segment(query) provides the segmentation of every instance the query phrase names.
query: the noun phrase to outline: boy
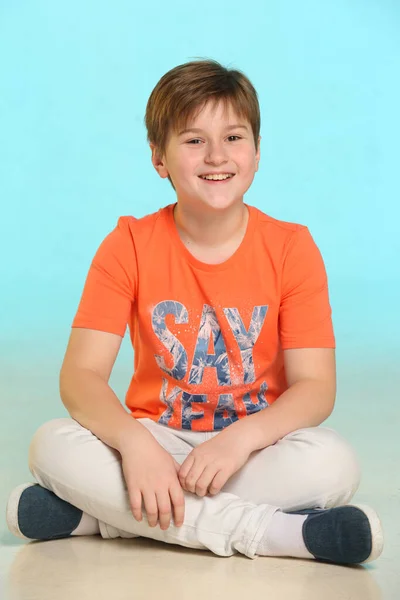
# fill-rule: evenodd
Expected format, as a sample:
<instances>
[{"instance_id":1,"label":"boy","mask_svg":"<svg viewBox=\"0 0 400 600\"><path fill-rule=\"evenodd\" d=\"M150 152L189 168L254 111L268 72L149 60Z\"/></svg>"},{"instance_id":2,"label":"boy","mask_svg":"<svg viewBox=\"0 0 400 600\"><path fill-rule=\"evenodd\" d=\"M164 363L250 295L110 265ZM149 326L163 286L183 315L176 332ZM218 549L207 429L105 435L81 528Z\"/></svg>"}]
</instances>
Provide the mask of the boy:
<instances>
[{"instance_id":1,"label":"boy","mask_svg":"<svg viewBox=\"0 0 400 600\"><path fill-rule=\"evenodd\" d=\"M255 88L241 72L227 69L215 61L207 60L182 64L162 77L149 98L145 119L154 167L162 178L168 177L177 195L177 202L143 218L123 217L98 248L89 271L60 374L60 395L72 419L55 419L38 428L30 446L29 465L37 483L22 484L9 497L7 516L10 531L27 539L54 539L71 535L101 534L103 538L143 536L227 556L240 552L248 556L294 556L352 565L376 559L382 551L383 537L379 518L371 508L347 505L359 485L359 468L352 448L332 429L318 427L332 412L336 394L335 347L325 267L321 256L306 226L277 221L242 200L252 182L260 160L260 113ZM135 354L134 373L126 397L128 415L107 383L128 323Z\"/></svg>"}]
</instances>

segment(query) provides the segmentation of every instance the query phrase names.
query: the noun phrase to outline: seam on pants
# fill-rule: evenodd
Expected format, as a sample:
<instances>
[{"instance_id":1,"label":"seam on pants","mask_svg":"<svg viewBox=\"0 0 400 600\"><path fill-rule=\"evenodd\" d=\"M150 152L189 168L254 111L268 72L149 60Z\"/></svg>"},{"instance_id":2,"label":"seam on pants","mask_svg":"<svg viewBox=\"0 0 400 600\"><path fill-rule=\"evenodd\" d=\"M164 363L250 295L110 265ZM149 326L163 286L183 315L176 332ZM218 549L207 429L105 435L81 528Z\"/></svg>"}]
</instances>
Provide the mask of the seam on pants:
<instances>
[{"instance_id":1,"label":"seam on pants","mask_svg":"<svg viewBox=\"0 0 400 600\"><path fill-rule=\"evenodd\" d=\"M106 522L99 520L99 526L101 533L102 534L106 533L106 539L111 539L111 535L109 529L108 530L108 525ZM103 528L104 530L104 531L102 530ZM104 538L104 535L103 536Z\"/></svg>"},{"instance_id":2,"label":"seam on pants","mask_svg":"<svg viewBox=\"0 0 400 600\"><path fill-rule=\"evenodd\" d=\"M267 528L268 523L269 523L273 516L279 509L278 508L272 513L268 512L270 511L265 512L261 519L261 521L253 536L251 537L244 536L242 541L246 542L245 553L249 558L254 559L257 557L256 551L261 540ZM252 519L250 519L249 524L250 525ZM251 516L254 517L254 514Z\"/></svg>"}]
</instances>

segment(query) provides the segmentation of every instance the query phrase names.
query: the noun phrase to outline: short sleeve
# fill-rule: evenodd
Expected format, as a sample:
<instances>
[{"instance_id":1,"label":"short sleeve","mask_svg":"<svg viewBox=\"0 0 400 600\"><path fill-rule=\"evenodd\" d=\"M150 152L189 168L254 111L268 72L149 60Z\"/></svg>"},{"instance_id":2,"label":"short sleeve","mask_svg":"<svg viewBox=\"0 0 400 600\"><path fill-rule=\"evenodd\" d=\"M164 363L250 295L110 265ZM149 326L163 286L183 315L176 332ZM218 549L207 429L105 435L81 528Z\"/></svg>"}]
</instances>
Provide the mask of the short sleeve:
<instances>
[{"instance_id":1,"label":"short sleeve","mask_svg":"<svg viewBox=\"0 0 400 600\"><path fill-rule=\"evenodd\" d=\"M129 318L130 312L136 296L137 267L135 247L129 224L129 217L120 217L114 230L106 236L97 250L90 266L77 312L73 320L72 327L88 328L117 334L124 337Z\"/></svg>"},{"instance_id":2,"label":"short sleeve","mask_svg":"<svg viewBox=\"0 0 400 600\"><path fill-rule=\"evenodd\" d=\"M327 276L322 256L307 227L302 226L293 233L288 245L283 267L281 297L279 316L279 328L281 345L283 349L296 348L328 347L335 348L335 340L332 321L332 312L329 299Z\"/></svg>"}]
</instances>

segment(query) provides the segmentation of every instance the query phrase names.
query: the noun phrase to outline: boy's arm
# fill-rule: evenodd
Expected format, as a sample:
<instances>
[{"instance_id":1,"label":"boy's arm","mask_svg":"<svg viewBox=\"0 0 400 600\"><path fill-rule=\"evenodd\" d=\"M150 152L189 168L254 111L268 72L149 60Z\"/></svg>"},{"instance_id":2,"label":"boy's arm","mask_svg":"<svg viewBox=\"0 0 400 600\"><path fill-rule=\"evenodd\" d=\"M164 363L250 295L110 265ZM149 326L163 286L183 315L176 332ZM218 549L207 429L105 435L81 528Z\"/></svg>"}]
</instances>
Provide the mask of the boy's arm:
<instances>
[{"instance_id":1,"label":"boy's arm","mask_svg":"<svg viewBox=\"0 0 400 600\"><path fill-rule=\"evenodd\" d=\"M220 435L232 435L251 448L251 452L272 445L289 433L298 429L317 426L327 419L332 412L334 406L336 394L336 371L335 348L300 348L283 350L285 370L288 388L273 404L261 411L237 421L221 432Z\"/></svg>"},{"instance_id":2,"label":"boy's arm","mask_svg":"<svg viewBox=\"0 0 400 600\"><path fill-rule=\"evenodd\" d=\"M138 432L147 434L147 430L126 411L108 383L122 340L121 336L106 332L81 328L73 328L70 337L59 378L61 400L72 418L96 435L104 443L121 452L124 446L130 442Z\"/></svg>"}]
</instances>

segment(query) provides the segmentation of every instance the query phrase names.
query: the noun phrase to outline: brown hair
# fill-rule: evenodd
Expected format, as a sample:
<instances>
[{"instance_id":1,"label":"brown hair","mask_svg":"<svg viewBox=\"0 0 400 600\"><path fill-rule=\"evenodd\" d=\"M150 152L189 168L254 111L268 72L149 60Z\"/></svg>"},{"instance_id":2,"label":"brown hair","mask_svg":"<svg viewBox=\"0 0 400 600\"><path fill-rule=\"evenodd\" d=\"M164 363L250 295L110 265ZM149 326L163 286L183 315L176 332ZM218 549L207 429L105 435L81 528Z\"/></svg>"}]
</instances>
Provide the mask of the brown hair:
<instances>
[{"instance_id":1,"label":"brown hair","mask_svg":"<svg viewBox=\"0 0 400 600\"><path fill-rule=\"evenodd\" d=\"M195 118L208 101L223 101L225 111L230 103L236 114L250 122L257 149L260 129L260 112L257 93L249 79L239 70L226 68L213 59L197 60L179 65L163 75L153 90L147 103L145 118L145 125L147 129L147 141L155 145L162 156L165 152L168 136L171 131L178 132L186 127L190 118ZM170 177L168 178L174 188Z\"/></svg>"}]
</instances>

